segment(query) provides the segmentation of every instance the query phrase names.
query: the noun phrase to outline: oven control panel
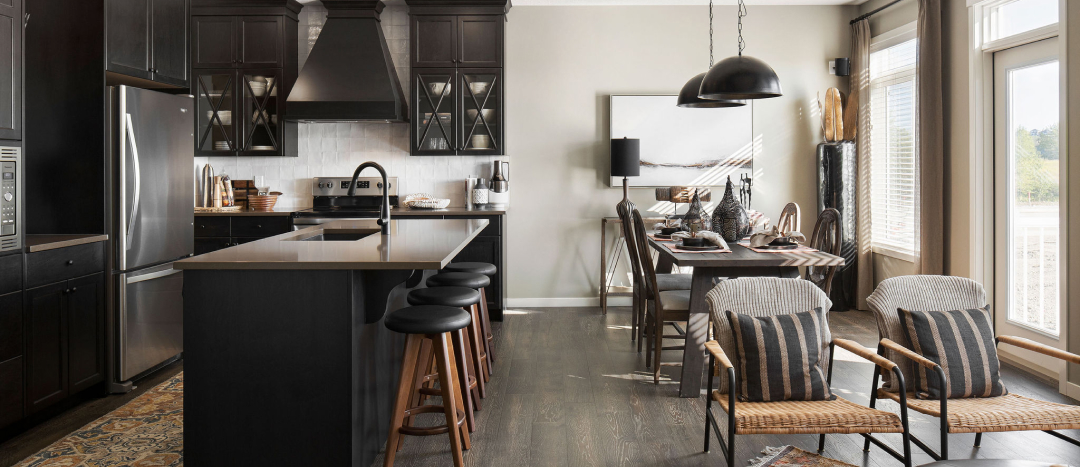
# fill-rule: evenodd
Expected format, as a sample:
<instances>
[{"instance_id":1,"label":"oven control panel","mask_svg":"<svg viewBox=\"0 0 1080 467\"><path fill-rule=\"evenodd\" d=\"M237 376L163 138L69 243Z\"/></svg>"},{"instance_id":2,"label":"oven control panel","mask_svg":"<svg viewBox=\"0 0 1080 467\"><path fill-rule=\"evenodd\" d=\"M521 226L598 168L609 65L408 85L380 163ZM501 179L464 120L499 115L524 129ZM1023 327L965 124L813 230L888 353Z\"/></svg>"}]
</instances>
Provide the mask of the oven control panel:
<instances>
[{"instance_id":1,"label":"oven control panel","mask_svg":"<svg viewBox=\"0 0 1080 467\"><path fill-rule=\"evenodd\" d=\"M19 229L21 222L21 213L19 208L21 203L20 168L21 148L0 147L0 251L6 251L21 248L22 244L19 240Z\"/></svg>"},{"instance_id":2,"label":"oven control panel","mask_svg":"<svg viewBox=\"0 0 1080 467\"><path fill-rule=\"evenodd\" d=\"M347 196L352 182L351 177L315 177L312 181L312 196ZM382 196L382 181L381 177L360 177L357 181L355 196ZM389 189L389 196L398 196L398 179L395 177L388 177Z\"/></svg>"}]
</instances>

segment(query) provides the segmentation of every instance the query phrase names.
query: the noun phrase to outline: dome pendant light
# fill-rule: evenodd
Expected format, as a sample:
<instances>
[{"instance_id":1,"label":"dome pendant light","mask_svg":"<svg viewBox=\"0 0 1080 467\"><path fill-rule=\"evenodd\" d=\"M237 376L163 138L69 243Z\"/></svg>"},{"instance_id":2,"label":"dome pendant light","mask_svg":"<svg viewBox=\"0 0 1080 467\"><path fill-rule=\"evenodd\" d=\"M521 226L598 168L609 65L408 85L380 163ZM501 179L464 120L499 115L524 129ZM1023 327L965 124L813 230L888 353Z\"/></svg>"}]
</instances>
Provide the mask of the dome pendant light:
<instances>
[{"instance_id":1,"label":"dome pendant light","mask_svg":"<svg viewBox=\"0 0 1080 467\"><path fill-rule=\"evenodd\" d=\"M727 58L718 63L707 72L702 81L698 96L703 99L760 99L778 97L782 95L779 79L774 70L763 61L742 54L745 44L742 35L742 19L747 13L743 0L738 1L738 33L739 55Z\"/></svg>"},{"instance_id":2,"label":"dome pendant light","mask_svg":"<svg viewBox=\"0 0 1080 467\"><path fill-rule=\"evenodd\" d=\"M678 95L677 106L687 108L714 108L737 107L745 105L745 101L740 100L718 99L705 99L698 97L702 82L706 75L704 72L695 76L685 84ZM710 35L710 56L709 67L713 68L713 2L710 0L709 9L710 27L709 31Z\"/></svg>"}]
</instances>

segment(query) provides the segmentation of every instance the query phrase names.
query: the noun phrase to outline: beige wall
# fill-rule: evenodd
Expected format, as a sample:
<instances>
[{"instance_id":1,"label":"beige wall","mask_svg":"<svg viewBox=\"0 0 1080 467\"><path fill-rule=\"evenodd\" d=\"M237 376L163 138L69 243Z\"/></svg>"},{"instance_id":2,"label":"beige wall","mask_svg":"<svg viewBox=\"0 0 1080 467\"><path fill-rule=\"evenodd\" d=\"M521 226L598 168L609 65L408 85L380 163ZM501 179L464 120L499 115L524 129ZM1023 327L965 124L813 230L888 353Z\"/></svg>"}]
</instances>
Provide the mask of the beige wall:
<instances>
[{"instance_id":1,"label":"beige wall","mask_svg":"<svg viewBox=\"0 0 1080 467\"><path fill-rule=\"evenodd\" d=\"M509 12L506 37L507 127L508 152L514 162L512 198L508 222L508 296L513 299L548 299L545 304L596 304L600 258L599 218L614 214L614 206L621 198L621 189L608 187L608 95L613 94L676 94L688 78L705 70L708 63L708 14L705 6L536 7L518 6ZM758 154L754 207L776 218L785 202L796 201L804 207L803 225L813 225L816 202L815 145L821 140L814 94L835 86L845 87L846 80L827 74L827 60L849 55L848 21L857 13L855 7L752 7L743 22L748 54L765 60L778 71L785 96L755 103L755 133L764 140ZM736 52L735 7L723 6L716 11L716 56L718 61ZM642 209L653 205L651 189L633 189L631 197Z\"/></svg>"}]
</instances>

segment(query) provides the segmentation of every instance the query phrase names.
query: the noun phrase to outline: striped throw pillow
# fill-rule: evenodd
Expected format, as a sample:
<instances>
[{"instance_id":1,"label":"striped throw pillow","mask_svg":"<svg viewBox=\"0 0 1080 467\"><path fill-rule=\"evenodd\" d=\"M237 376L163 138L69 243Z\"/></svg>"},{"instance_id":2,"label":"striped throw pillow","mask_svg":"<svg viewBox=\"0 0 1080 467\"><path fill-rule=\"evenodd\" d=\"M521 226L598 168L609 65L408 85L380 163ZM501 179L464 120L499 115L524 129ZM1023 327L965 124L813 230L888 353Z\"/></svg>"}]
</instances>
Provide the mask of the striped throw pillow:
<instances>
[{"instance_id":1,"label":"striped throw pillow","mask_svg":"<svg viewBox=\"0 0 1080 467\"><path fill-rule=\"evenodd\" d=\"M1000 367L988 305L984 308L949 311L910 311L899 307L898 314L903 330L911 343L912 350L941 366L947 378L946 397L953 398L1002 396L1008 393L1000 377ZM917 396L921 398L940 398L941 384L935 371L915 364L912 384Z\"/></svg>"},{"instance_id":2,"label":"striped throw pillow","mask_svg":"<svg viewBox=\"0 0 1080 467\"><path fill-rule=\"evenodd\" d=\"M831 400L835 398L828 386L821 364L823 326L825 317L821 307L811 311L782 315L758 317L727 311L733 334L738 362L740 401L763 402L793 400Z\"/></svg>"}]
</instances>

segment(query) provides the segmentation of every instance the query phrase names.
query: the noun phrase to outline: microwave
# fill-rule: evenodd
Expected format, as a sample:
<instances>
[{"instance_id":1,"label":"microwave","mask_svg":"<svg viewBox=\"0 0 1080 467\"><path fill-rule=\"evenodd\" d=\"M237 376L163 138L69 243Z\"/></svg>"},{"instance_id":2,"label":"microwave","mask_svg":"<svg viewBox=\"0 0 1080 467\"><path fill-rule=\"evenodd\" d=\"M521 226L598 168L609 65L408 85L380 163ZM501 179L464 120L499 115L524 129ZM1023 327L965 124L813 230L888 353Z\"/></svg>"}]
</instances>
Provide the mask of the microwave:
<instances>
[{"instance_id":1,"label":"microwave","mask_svg":"<svg viewBox=\"0 0 1080 467\"><path fill-rule=\"evenodd\" d=\"M0 147L0 252L16 250L21 250L23 246L21 231L23 230L22 195L22 176L23 170L21 158L21 147Z\"/></svg>"}]
</instances>

